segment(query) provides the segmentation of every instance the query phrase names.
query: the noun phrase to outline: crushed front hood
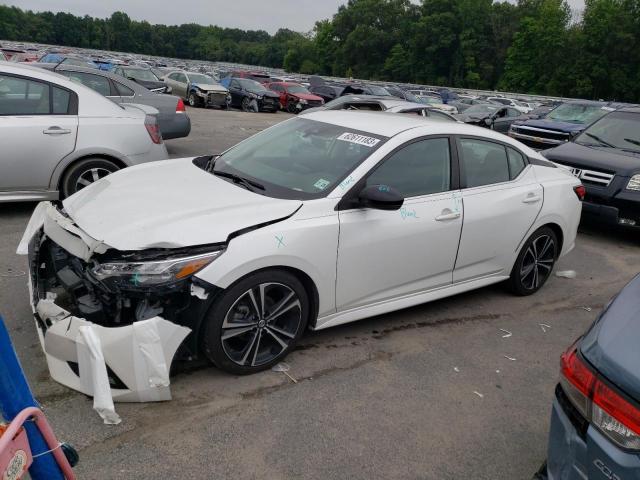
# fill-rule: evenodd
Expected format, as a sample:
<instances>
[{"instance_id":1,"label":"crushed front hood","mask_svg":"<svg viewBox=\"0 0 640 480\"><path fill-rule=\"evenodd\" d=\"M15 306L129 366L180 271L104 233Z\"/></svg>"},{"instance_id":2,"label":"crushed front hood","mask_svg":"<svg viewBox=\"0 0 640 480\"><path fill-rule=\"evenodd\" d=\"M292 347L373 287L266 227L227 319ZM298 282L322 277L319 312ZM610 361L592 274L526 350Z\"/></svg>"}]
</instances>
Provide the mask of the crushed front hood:
<instances>
[{"instance_id":1,"label":"crushed front hood","mask_svg":"<svg viewBox=\"0 0 640 480\"><path fill-rule=\"evenodd\" d=\"M65 211L77 226L93 238L117 250L139 250L147 248L175 248L225 242L229 235L239 230L290 216L301 206L302 201L276 199L260 195L208 173L193 165L191 158L148 163L119 171L83 189L63 202Z\"/></svg>"}]
</instances>

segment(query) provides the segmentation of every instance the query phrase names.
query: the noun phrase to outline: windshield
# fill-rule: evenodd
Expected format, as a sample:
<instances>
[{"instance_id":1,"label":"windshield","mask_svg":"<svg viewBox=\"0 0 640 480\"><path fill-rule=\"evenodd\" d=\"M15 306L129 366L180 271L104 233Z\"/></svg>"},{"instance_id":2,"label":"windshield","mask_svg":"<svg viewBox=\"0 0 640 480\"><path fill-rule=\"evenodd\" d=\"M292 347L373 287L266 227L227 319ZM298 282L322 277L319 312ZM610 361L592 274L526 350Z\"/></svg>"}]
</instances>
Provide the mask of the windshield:
<instances>
[{"instance_id":1,"label":"windshield","mask_svg":"<svg viewBox=\"0 0 640 480\"><path fill-rule=\"evenodd\" d=\"M405 93L404 91L405 97L405 99L408 101L416 103L421 103L419 99L413 94L407 91Z\"/></svg>"},{"instance_id":2,"label":"windshield","mask_svg":"<svg viewBox=\"0 0 640 480\"><path fill-rule=\"evenodd\" d=\"M443 102L438 98L437 98L429 96L420 96L422 97L418 97L418 98L421 103L430 104L440 104Z\"/></svg>"},{"instance_id":3,"label":"windshield","mask_svg":"<svg viewBox=\"0 0 640 480\"><path fill-rule=\"evenodd\" d=\"M262 92L263 91L267 91L266 87L260 83L256 81L248 79L238 79L238 81L242 88L246 89L246 90Z\"/></svg>"},{"instance_id":4,"label":"windshield","mask_svg":"<svg viewBox=\"0 0 640 480\"><path fill-rule=\"evenodd\" d=\"M576 138L575 142L579 144L590 146L603 146L615 148L636 153L640 153L640 114L628 112L614 112L597 121Z\"/></svg>"},{"instance_id":5,"label":"windshield","mask_svg":"<svg viewBox=\"0 0 640 480\"><path fill-rule=\"evenodd\" d=\"M480 114L484 115L487 114L492 113L498 110L502 106L485 104L481 104L479 105L475 105L470 107L463 112L467 115Z\"/></svg>"},{"instance_id":6,"label":"windshield","mask_svg":"<svg viewBox=\"0 0 640 480\"><path fill-rule=\"evenodd\" d=\"M211 85L216 83L214 79L211 77L207 75L201 74L188 74L189 80L192 83L198 83L206 85Z\"/></svg>"},{"instance_id":7,"label":"windshield","mask_svg":"<svg viewBox=\"0 0 640 480\"><path fill-rule=\"evenodd\" d=\"M590 124L610 111L605 109L599 105L592 105L569 103L565 103L552 110L545 118L552 120L578 124Z\"/></svg>"},{"instance_id":8,"label":"windshield","mask_svg":"<svg viewBox=\"0 0 640 480\"><path fill-rule=\"evenodd\" d=\"M369 86L369 88L373 95L382 96L391 96L391 95L385 88L377 86Z\"/></svg>"},{"instance_id":9,"label":"windshield","mask_svg":"<svg viewBox=\"0 0 640 480\"><path fill-rule=\"evenodd\" d=\"M143 69L130 69L124 68L123 71L126 78L132 78L140 80L153 81L158 81L158 79L155 75L151 70Z\"/></svg>"},{"instance_id":10,"label":"windshield","mask_svg":"<svg viewBox=\"0 0 640 480\"><path fill-rule=\"evenodd\" d=\"M253 136L229 150L216 160L214 171L231 173L263 185L266 190L257 192L274 197L300 199L320 198L330 191L346 178L351 171L368 157L387 140L385 137L309 119L296 118L277 125Z\"/></svg>"},{"instance_id":11,"label":"windshield","mask_svg":"<svg viewBox=\"0 0 640 480\"><path fill-rule=\"evenodd\" d=\"M286 88L289 93L298 94L310 94L310 93L304 86L300 85L288 85Z\"/></svg>"}]
</instances>

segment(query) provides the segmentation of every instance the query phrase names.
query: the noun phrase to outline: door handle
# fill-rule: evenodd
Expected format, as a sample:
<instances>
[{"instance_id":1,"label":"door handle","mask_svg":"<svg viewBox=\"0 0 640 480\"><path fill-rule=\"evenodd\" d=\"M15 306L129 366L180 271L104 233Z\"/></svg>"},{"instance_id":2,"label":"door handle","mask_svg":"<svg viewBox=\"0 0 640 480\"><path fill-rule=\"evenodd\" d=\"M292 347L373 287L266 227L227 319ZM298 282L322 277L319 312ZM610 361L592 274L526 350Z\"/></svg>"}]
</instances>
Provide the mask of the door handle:
<instances>
[{"instance_id":1,"label":"door handle","mask_svg":"<svg viewBox=\"0 0 640 480\"><path fill-rule=\"evenodd\" d=\"M72 130L68 129L63 129L59 127L55 126L52 126L45 130L43 130L43 134L50 135L57 135L70 134Z\"/></svg>"},{"instance_id":2,"label":"door handle","mask_svg":"<svg viewBox=\"0 0 640 480\"><path fill-rule=\"evenodd\" d=\"M441 215L435 217L436 222L437 221L444 221L456 219L460 217L462 213L458 212L453 212L448 209L446 209L442 211Z\"/></svg>"},{"instance_id":3,"label":"door handle","mask_svg":"<svg viewBox=\"0 0 640 480\"><path fill-rule=\"evenodd\" d=\"M539 202L541 200L541 196L534 194L530 193L526 198L521 201L524 203L530 204Z\"/></svg>"}]
</instances>

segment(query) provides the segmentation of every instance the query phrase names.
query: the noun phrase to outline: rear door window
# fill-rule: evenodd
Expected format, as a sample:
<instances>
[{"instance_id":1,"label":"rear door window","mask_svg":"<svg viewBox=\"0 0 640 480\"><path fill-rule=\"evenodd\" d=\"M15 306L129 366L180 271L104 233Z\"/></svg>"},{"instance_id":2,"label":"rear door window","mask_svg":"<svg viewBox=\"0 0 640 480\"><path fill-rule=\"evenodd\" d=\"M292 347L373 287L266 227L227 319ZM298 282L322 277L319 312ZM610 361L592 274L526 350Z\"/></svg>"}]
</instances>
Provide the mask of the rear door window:
<instances>
[{"instance_id":1,"label":"rear door window","mask_svg":"<svg viewBox=\"0 0 640 480\"><path fill-rule=\"evenodd\" d=\"M512 148L507 147L510 178L513 179L517 178L524 169L526 165L525 157L519 152Z\"/></svg>"},{"instance_id":2,"label":"rear door window","mask_svg":"<svg viewBox=\"0 0 640 480\"><path fill-rule=\"evenodd\" d=\"M461 153L461 164L465 179L467 188L476 187L506 182L511 179L509 171L509 164L505 147L501 144L477 139L463 138L460 139Z\"/></svg>"},{"instance_id":3,"label":"rear door window","mask_svg":"<svg viewBox=\"0 0 640 480\"><path fill-rule=\"evenodd\" d=\"M0 115L38 115L50 113L50 109L49 84L32 80L4 75L0 75Z\"/></svg>"},{"instance_id":4,"label":"rear door window","mask_svg":"<svg viewBox=\"0 0 640 480\"><path fill-rule=\"evenodd\" d=\"M52 87L52 114L63 115L68 114L70 109L71 93L67 90L60 88L56 87Z\"/></svg>"}]
</instances>

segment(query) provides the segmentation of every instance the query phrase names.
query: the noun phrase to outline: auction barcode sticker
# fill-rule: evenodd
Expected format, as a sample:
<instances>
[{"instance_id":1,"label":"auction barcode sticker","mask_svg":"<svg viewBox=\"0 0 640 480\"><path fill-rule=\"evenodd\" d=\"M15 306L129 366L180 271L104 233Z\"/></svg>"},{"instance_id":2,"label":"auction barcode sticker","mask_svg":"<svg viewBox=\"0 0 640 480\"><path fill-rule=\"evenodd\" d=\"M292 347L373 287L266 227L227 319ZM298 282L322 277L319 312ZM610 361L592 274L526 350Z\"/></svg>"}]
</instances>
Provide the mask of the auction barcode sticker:
<instances>
[{"instance_id":1,"label":"auction barcode sticker","mask_svg":"<svg viewBox=\"0 0 640 480\"><path fill-rule=\"evenodd\" d=\"M336 139L349 142L369 147L373 147L379 143L380 139L375 138L348 132L345 132Z\"/></svg>"}]
</instances>

